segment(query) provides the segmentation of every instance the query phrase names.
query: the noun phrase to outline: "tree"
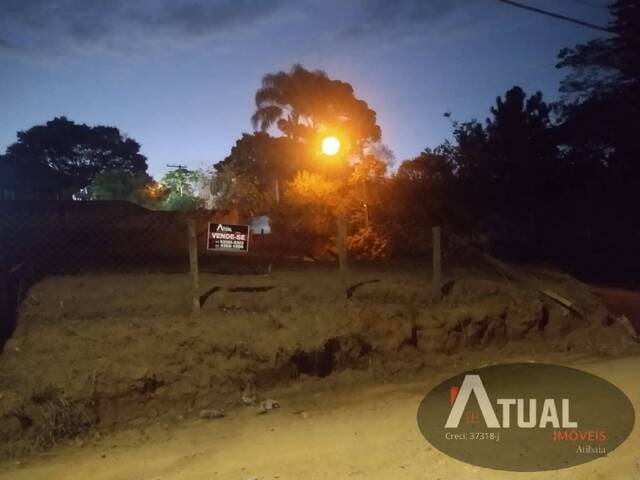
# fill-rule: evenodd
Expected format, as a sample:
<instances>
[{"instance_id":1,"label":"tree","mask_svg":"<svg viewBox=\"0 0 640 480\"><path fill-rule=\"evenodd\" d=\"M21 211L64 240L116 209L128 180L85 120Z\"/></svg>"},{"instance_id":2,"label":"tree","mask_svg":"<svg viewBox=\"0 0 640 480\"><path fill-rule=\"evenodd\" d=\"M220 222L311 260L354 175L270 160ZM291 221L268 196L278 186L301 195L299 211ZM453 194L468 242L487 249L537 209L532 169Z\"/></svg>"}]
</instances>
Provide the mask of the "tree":
<instances>
[{"instance_id":1,"label":"tree","mask_svg":"<svg viewBox=\"0 0 640 480\"><path fill-rule=\"evenodd\" d=\"M84 124L77 124L64 117L57 117L43 125L38 125L17 134L18 140L7 148L5 160L14 162L25 169L46 167L61 178L61 187L73 194L89 186L95 175L101 172L115 169L134 174L144 174L147 168L146 157L140 154L140 146L136 141L125 136L115 127L100 126L90 127Z\"/></svg>"},{"instance_id":2,"label":"tree","mask_svg":"<svg viewBox=\"0 0 640 480\"><path fill-rule=\"evenodd\" d=\"M211 182L211 192L213 196L213 204L215 208L232 211L244 216L254 216L267 212L274 202L275 191L261 188L261 182L252 174L242 172L237 165L230 163L217 168Z\"/></svg>"},{"instance_id":3,"label":"tree","mask_svg":"<svg viewBox=\"0 0 640 480\"><path fill-rule=\"evenodd\" d=\"M125 171L113 169L101 172L94 177L91 184L88 188L88 192L90 200L106 200L129 201L136 202L143 193L144 189L152 180L150 176L143 174L133 175Z\"/></svg>"},{"instance_id":4,"label":"tree","mask_svg":"<svg viewBox=\"0 0 640 480\"><path fill-rule=\"evenodd\" d=\"M493 118L489 118L486 125L488 149L492 163L489 170L496 187L506 194L502 200L516 209L518 215L523 213L522 208L514 203L514 196L521 199L527 204L525 208L538 204L542 193L550 194L549 185L556 164L555 145L553 141L550 116L551 107L544 102L540 91L528 97L520 87L514 87L505 93L504 99L497 97L496 106L491 108Z\"/></svg>"},{"instance_id":5,"label":"tree","mask_svg":"<svg viewBox=\"0 0 640 480\"><path fill-rule=\"evenodd\" d=\"M282 71L264 76L261 87L255 95L256 110L252 118L254 128L261 130L251 135L245 134L236 144L227 158L215 166L217 172L211 187L218 206L234 209L246 215L269 214L273 221L274 229L300 235L313 250L317 245L326 250L335 235L337 215L346 215L359 236L352 244L361 250L370 244L375 246L376 255L385 250L383 241L369 242L375 232L369 222L369 204L376 201L376 187L387 166L372 152L392 158L392 153L380 143L381 131L376 122L376 113L363 101L355 97L353 87L348 83L331 79L321 70L309 71L295 64L289 72ZM342 143L341 154L331 159L318 157L320 140L329 135L338 136ZM285 135L274 139L266 133L274 125Z\"/></svg>"},{"instance_id":6,"label":"tree","mask_svg":"<svg viewBox=\"0 0 640 480\"><path fill-rule=\"evenodd\" d=\"M395 193L404 207L398 215L406 216L405 220L409 223L418 223L424 225L431 225L438 224L443 216L442 208L444 199L448 197L453 181L453 164L451 156L451 146L446 143L434 149L426 149L416 158L402 162L393 179Z\"/></svg>"},{"instance_id":7,"label":"tree","mask_svg":"<svg viewBox=\"0 0 640 480\"><path fill-rule=\"evenodd\" d=\"M376 114L366 102L355 97L353 88L349 83L331 79L321 70L310 71L297 64L288 72L281 71L263 76L262 86L257 92L255 98L256 110L252 118L253 126L265 131L275 124L285 135L297 140L302 139L311 144L316 134L323 130L340 132L353 143L355 147L360 148L367 142L380 140L381 131L376 122Z\"/></svg>"},{"instance_id":8,"label":"tree","mask_svg":"<svg viewBox=\"0 0 640 480\"><path fill-rule=\"evenodd\" d=\"M125 201L137 204L146 208L157 208L161 205L169 191L153 180L153 178L146 174L133 174L120 170L113 169L98 173L93 179L91 184L87 189L87 199L91 200L106 201Z\"/></svg>"},{"instance_id":9,"label":"tree","mask_svg":"<svg viewBox=\"0 0 640 480\"><path fill-rule=\"evenodd\" d=\"M403 161L391 179L382 204L382 210L384 217L381 222L386 227L385 231L393 232L390 244L391 251L404 256L421 255L426 254L430 246L431 226L442 224L443 216L443 204L449 204L454 200L451 193L453 178L452 146L446 143L434 149L426 149L415 158ZM446 216L447 221L451 222L453 218ZM408 225L412 228L397 228Z\"/></svg>"},{"instance_id":10,"label":"tree","mask_svg":"<svg viewBox=\"0 0 640 480\"><path fill-rule=\"evenodd\" d=\"M566 168L564 197L560 214L566 219L562 224L566 241L565 251L575 252L579 246L582 256L591 258L590 264L605 258L601 253L607 250L606 261L596 267L601 272L616 270L622 272L640 262L637 246L637 239L640 232L640 209L637 205L637 193L640 189L640 138L637 130L637 119L640 115L640 0L615 0L609 7L613 19L609 27L611 35L560 51L558 67L569 71L562 83L563 103L559 105L560 125L558 129L561 157Z\"/></svg>"},{"instance_id":11,"label":"tree","mask_svg":"<svg viewBox=\"0 0 640 480\"><path fill-rule=\"evenodd\" d=\"M200 178L198 172L181 167L169 172L163 176L161 183L167 187L169 192L163 203L163 208L169 210L181 210L185 211L197 209L203 207L203 200L197 195Z\"/></svg>"},{"instance_id":12,"label":"tree","mask_svg":"<svg viewBox=\"0 0 640 480\"><path fill-rule=\"evenodd\" d=\"M285 177L291 179L295 174L304 170L325 176L329 180L341 179L346 184L354 173L354 165L347 162L345 158L350 153L359 153L360 163L365 161L364 149L365 143L382 151L383 149L378 143L381 137L381 131L376 122L376 114L366 102L355 97L353 88L349 83L331 79L321 70L309 71L297 63L289 72L282 71L264 76L261 87L255 95L256 111L252 118L253 125L264 132L275 124L287 138L282 140L287 147L289 163L273 161L270 171L287 169ZM328 134L335 135L343 140L343 152L347 152L333 165L325 159L319 162L313 155L319 139ZM263 162L269 163L268 158L263 155ZM359 171L363 171L368 168L363 164ZM387 148L383 153L390 153Z\"/></svg>"},{"instance_id":13,"label":"tree","mask_svg":"<svg viewBox=\"0 0 640 480\"><path fill-rule=\"evenodd\" d=\"M200 168L195 171L196 175L196 179L194 187L195 196L201 199L200 208L210 209L214 208L214 199L211 188L214 175L214 169L212 168Z\"/></svg>"},{"instance_id":14,"label":"tree","mask_svg":"<svg viewBox=\"0 0 640 480\"><path fill-rule=\"evenodd\" d=\"M453 122L453 134L455 141L453 156L453 169L456 179L456 201L464 204L465 208L453 210L458 214L465 215L467 219L461 219L462 223L470 223L475 219L484 218L490 215L496 202L493 198L495 191L491 184L492 176L487 172L490 168L491 160L488 148L488 135L482 123L474 119L467 122Z\"/></svg>"},{"instance_id":15,"label":"tree","mask_svg":"<svg viewBox=\"0 0 640 480\"><path fill-rule=\"evenodd\" d=\"M293 178L297 172L305 166L304 161L307 157L303 154L301 146L287 137L272 137L263 131L252 134L244 134L236 143L227 157L214 165L215 172L211 185L211 191L217 208L234 210L241 214L250 216L266 212L274 206L285 183Z\"/></svg>"},{"instance_id":16,"label":"tree","mask_svg":"<svg viewBox=\"0 0 640 480\"><path fill-rule=\"evenodd\" d=\"M322 257L329 253L336 255L336 216L343 216L348 219L349 229L347 243L350 254L357 259L385 258L388 254L390 245L387 234L381 232L379 225L384 216L381 212L384 200L382 193L386 186L386 163L373 155L365 155L360 162L349 167L347 178L302 170L289 182L284 185L283 200L274 211L273 219L276 229L288 231L298 235L301 241L313 250L313 255Z\"/></svg>"},{"instance_id":17,"label":"tree","mask_svg":"<svg viewBox=\"0 0 640 480\"><path fill-rule=\"evenodd\" d=\"M305 167L301 147L286 137L273 137L263 132L257 132L253 134L243 134L241 138L237 140L229 155L223 160L214 165L214 171L221 171L230 166L238 174L250 176L261 190L273 189L276 180L282 181L291 179L300 169Z\"/></svg>"},{"instance_id":18,"label":"tree","mask_svg":"<svg viewBox=\"0 0 640 480\"><path fill-rule=\"evenodd\" d=\"M562 82L561 89L570 98L576 98L583 100L595 96L611 93L615 90L624 89L637 89L640 84L640 2L636 0L616 0L610 4L609 9L613 19L609 27L613 35L605 38L599 38L572 48L565 48L560 51L558 68L568 68L572 70Z\"/></svg>"},{"instance_id":19,"label":"tree","mask_svg":"<svg viewBox=\"0 0 640 480\"><path fill-rule=\"evenodd\" d=\"M559 110L562 116L561 141L567 148L567 159L583 170L587 168L604 168L614 194L640 188L640 142L634 120L640 115L640 2L636 0L616 0L609 8L614 18L610 25L613 35L560 51L558 67L571 69L562 83L562 91L566 94L565 101Z\"/></svg>"},{"instance_id":20,"label":"tree","mask_svg":"<svg viewBox=\"0 0 640 480\"><path fill-rule=\"evenodd\" d=\"M495 214L513 222L528 225L530 237L535 238L536 225L548 202L555 198L560 170L550 115L551 107L543 101L542 93L538 92L528 97L522 89L516 86L507 91L503 97L497 97L495 106L491 108L492 117L488 118L484 126L475 121L455 125L454 133L457 143L455 154L455 170L462 196L471 201L476 220Z\"/></svg>"}]
</instances>

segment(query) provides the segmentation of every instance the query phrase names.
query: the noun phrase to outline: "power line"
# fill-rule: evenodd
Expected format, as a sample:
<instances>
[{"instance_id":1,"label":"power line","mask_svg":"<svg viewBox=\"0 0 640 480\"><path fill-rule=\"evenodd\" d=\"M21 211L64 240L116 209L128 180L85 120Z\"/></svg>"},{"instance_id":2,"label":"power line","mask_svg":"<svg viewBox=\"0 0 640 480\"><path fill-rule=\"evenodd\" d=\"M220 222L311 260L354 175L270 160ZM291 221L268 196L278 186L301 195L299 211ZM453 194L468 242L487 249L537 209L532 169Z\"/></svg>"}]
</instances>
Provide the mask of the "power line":
<instances>
[{"instance_id":1,"label":"power line","mask_svg":"<svg viewBox=\"0 0 640 480\"><path fill-rule=\"evenodd\" d=\"M602 4L598 4L587 0L569 0L575 3L587 6L598 9L607 10L609 10L608 9L607 5Z\"/></svg>"},{"instance_id":2,"label":"power line","mask_svg":"<svg viewBox=\"0 0 640 480\"><path fill-rule=\"evenodd\" d=\"M497 0L500 2L516 7L531 11L548 16L583 26L602 31L609 33L613 33L610 29L574 18L552 12L527 5L510 0Z\"/></svg>"}]
</instances>

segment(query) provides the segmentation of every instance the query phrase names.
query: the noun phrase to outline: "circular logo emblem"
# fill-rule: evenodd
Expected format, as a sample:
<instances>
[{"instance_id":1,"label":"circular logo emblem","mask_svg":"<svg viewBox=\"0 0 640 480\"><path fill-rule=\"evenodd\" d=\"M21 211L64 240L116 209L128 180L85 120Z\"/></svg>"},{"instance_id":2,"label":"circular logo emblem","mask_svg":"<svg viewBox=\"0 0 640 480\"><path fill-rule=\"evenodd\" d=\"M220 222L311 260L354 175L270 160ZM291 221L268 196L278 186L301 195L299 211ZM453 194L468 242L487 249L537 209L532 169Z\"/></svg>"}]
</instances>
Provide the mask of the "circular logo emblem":
<instances>
[{"instance_id":1,"label":"circular logo emblem","mask_svg":"<svg viewBox=\"0 0 640 480\"><path fill-rule=\"evenodd\" d=\"M423 435L435 448L452 457L474 465L501 470L527 472L567 468L608 455L629 437L635 423L635 414L631 401L618 387L595 375L573 368L549 364L529 363L518 363L490 366L462 373L441 383L428 393L420 405L417 418L419 427Z\"/></svg>"}]
</instances>

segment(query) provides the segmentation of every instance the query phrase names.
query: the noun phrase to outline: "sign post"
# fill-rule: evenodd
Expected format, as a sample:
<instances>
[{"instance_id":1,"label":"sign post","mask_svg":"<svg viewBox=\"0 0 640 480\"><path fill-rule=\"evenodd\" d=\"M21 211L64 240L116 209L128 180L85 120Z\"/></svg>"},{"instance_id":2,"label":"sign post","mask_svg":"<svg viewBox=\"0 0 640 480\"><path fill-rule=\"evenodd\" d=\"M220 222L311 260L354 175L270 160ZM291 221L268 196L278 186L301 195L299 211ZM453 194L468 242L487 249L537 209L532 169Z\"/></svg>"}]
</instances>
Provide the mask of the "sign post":
<instances>
[{"instance_id":1,"label":"sign post","mask_svg":"<svg viewBox=\"0 0 640 480\"><path fill-rule=\"evenodd\" d=\"M197 245L196 224L195 219L188 219L188 239L189 253L191 280L192 302L192 316L198 316L200 312L199 273Z\"/></svg>"},{"instance_id":2,"label":"sign post","mask_svg":"<svg viewBox=\"0 0 640 480\"><path fill-rule=\"evenodd\" d=\"M432 294L433 301L436 302L440 301L441 297L442 281L442 267L441 244L441 226L435 226L432 228L433 242L433 271Z\"/></svg>"}]
</instances>

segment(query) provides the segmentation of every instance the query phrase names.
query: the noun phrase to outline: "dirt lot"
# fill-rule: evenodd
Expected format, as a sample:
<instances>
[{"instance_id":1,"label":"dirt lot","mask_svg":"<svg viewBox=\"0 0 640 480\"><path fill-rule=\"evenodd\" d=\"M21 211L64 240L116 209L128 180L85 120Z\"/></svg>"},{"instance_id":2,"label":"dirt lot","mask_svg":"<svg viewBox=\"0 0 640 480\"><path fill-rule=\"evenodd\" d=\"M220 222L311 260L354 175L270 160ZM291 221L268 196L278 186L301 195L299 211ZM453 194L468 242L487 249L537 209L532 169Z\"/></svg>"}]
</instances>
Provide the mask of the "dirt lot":
<instances>
[{"instance_id":1,"label":"dirt lot","mask_svg":"<svg viewBox=\"0 0 640 480\"><path fill-rule=\"evenodd\" d=\"M46 279L32 289L22 311L18 329L0 357L0 448L8 478L88 478L145 478L341 478L358 475L373 478L422 478L425 471L441 466L444 478L451 465L471 473L470 468L431 451L414 426L417 403L438 376L470 366L519 358L564 363L597 359L594 369L623 368L619 387L633 389L637 406L639 384L630 382L638 357L607 364L612 357L640 354L633 332L610 315L588 288L568 276L538 269L521 270L538 289L550 289L574 302L580 313L572 312L529 287L486 270L464 269L449 272L443 302L433 305L427 276L418 269L354 272L344 282L332 270L316 269L260 275L202 275L203 308L199 319L189 317L188 281L185 275L81 275ZM283 408L261 415L243 403L242 392L248 389L279 400ZM222 409L228 414L222 419L198 420L201 410ZM592 473L596 462L580 468ZM342 447L351 454L339 456ZM72 467L75 474L61 475ZM587 478L633 478L596 476Z\"/></svg>"},{"instance_id":2,"label":"dirt lot","mask_svg":"<svg viewBox=\"0 0 640 480\"><path fill-rule=\"evenodd\" d=\"M453 364L449 370L419 374L420 381L375 381L353 372L343 372L324 379L308 380L292 387L271 392L282 400L282 408L264 415L258 415L249 407L237 410L222 419L186 421L172 426L157 424L141 429L130 429L77 445L54 449L43 456L35 456L19 461L7 461L0 468L0 480L43 480L82 479L111 480L310 479L419 479L442 480L453 478L463 480L534 479L637 480L640 476L640 418L636 417L636 426L629 439L609 456L566 470L537 473L521 473L503 472L471 466L453 459L432 448L419 433L415 420L416 410L425 392L448 373L456 370ZM640 357L590 362L572 357L568 363L601 376L621 387L632 400L637 411L640 407L640 385L637 379ZM559 362L558 354L546 357L547 361Z\"/></svg>"}]
</instances>

